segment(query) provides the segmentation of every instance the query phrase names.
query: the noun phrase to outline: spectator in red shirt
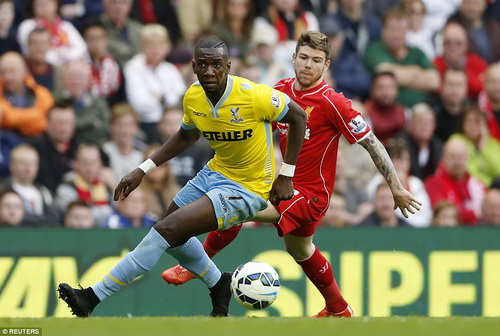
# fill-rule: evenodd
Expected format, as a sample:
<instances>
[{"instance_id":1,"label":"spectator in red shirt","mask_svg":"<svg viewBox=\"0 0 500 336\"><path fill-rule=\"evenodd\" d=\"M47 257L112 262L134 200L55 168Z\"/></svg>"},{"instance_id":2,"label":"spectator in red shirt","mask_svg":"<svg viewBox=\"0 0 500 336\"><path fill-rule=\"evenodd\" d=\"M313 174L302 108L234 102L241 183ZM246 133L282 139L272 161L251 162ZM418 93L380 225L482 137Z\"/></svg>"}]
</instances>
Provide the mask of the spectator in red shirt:
<instances>
[{"instance_id":1,"label":"spectator in red shirt","mask_svg":"<svg viewBox=\"0 0 500 336\"><path fill-rule=\"evenodd\" d=\"M489 130L491 135L500 141L500 63L495 63L488 68L485 81L485 90L479 95L479 103L480 107L487 116Z\"/></svg>"},{"instance_id":2,"label":"spectator in red shirt","mask_svg":"<svg viewBox=\"0 0 500 336\"><path fill-rule=\"evenodd\" d=\"M468 97L471 99L476 99L483 88L483 84L485 73L488 67L487 63L482 57L477 54L468 52L468 46L467 33L464 27L457 23L451 22L446 25L443 31L443 55L437 57L434 61L435 67L443 77L445 71L450 68L455 69L461 69L467 74L468 88Z\"/></svg>"},{"instance_id":3,"label":"spectator in red shirt","mask_svg":"<svg viewBox=\"0 0 500 336\"><path fill-rule=\"evenodd\" d=\"M477 53L490 64L500 60L500 40L498 37L500 34L500 23L494 18L485 16L487 4L488 0L462 0L457 13L450 17L449 21L457 22L463 25L467 30L469 45L469 52Z\"/></svg>"},{"instance_id":4,"label":"spectator in red shirt","mask_svg":"<svg viewBox=\"0 0 500 336\"><path fill-rule=\"evenodd\" d=\"M433 207L440 201L449 201L453 203L458 207L460 216L460 222L465 225L470 226L476 225L481 212L481 206L485 191L485 186L478 180L473 177L467 172L468 154L467 146L463 140L454 138L447 141L444 147L441 163L436 172L425 180L425 185Z\"/></svg>"},{"instance_id":5,"label":"spectator in red shirt","mask_svg":"<svg viewBox=\"0 0 500 336\"><path fill-rule=\"evenodd\" d=\"M396 102L396 98L398 95L398 85L395 75L391 72L381 72L374 75L372 87L370 91L370 97L365 104L368 115L372 123L373 131L379 140L385 145L388 141L405 128L407 120L407 109L402 105Z\"/></svg>"}]
</instances>

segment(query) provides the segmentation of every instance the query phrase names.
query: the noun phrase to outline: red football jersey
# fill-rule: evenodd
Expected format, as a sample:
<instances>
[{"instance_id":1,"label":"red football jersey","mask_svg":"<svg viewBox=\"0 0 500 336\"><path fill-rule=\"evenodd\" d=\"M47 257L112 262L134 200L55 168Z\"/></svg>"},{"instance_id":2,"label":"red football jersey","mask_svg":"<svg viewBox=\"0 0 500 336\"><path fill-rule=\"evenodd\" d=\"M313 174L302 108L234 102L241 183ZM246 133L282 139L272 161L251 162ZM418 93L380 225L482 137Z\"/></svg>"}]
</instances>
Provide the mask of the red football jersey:
<instances>
[{"instance_id":1,"label":"red football jersey","mask_svg":"<svg viewBox=\"0 0 500 336\"><path fill-rule=\"evenodd\" d=\"M275 88L285 93L306 111L308 117L305 138L298 160L293 180L294 188L306 196L315 204L314 208L318 211L318 215L322 215L326 212L335 182L336 165L339 140L342 134L352 144L361 140L371 133L370 127L364 120L360 113L352 108L351 101L342 94L335 92L324 80L317 86L309 90L299 91L294 88L295 78L288 78L276 83ZM281 153L285 154L288 124L282 123L276 123L276 128L279 132Z\"/></svg>"}]
</instances>

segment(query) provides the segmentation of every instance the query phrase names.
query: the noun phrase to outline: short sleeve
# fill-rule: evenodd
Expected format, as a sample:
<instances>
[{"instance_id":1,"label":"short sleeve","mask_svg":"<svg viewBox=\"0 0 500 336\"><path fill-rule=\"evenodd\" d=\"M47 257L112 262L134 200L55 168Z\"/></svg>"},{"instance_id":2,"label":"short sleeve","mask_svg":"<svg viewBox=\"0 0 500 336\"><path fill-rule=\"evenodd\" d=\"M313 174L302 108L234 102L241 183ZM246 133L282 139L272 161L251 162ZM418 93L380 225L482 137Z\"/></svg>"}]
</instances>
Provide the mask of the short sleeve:
<instances>
[{"instance_id":1,"label":"short sleeve","mask_svg":"<svg viewBox=\"0 0 500 336\"><path fill-rule=\"evenodd\" d=\"M285 116L288 111L288 106L290 99L286 94L281 92L266 85L260 84L256 85L254 99L255 108L254 106L255 115L258 119L270 121L279 121Z\"/></svg>"},{"instance_id":2,"label":"short sleeve","mask_svg":"<svg viewBox=\"0 0 500 336\"><path fill-rule=\"evenodd\" d=\"M328 113L328 117L332 123L336 126L348 141L351 144L363 140L367 135L371 133L371 129L368 124L364 119L360 112L357 111L352 108L352 102L341 94L336 93L332 90L329 90L325 101L328 106L326 106L326 110L332 113Z\"/></svg>"},{"instance_id":3,"label":"short sleeve","mask_svg":"<svg viewBox=\"0 0 500 336\"><path fill-rule=\"evenodd\" d=\"M189 91L188 91L185 96L183 100L184 112L183 118L181 123L181 127L186 130L191 130L196 128L196 126L190 117L192 114L190 110L190 105L188 102L188 97Z\"/></svg>"}]
</instances>

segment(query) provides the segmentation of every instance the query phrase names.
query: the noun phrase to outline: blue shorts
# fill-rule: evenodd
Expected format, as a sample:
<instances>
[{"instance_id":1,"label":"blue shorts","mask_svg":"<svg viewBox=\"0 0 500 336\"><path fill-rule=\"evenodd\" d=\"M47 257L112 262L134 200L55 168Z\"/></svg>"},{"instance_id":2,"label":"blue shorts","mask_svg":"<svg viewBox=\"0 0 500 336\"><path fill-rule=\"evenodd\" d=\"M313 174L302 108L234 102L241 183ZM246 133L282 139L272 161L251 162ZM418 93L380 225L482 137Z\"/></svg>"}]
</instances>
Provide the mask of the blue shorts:
<instances>
[{"instance_id":1,"label":"blue shorts","mask_svg":"<svg viewBox=\"0 0 500 336\"><path fill-rule=\"evenodd\" d=\"M220 173L212 170L206 166L179 191L173 200L177 206L181 207L195 201L205 195L209 196L214 208L218 223L218 229L223 230L244 222L252 218L260 211L267 207L267 201L263 198L249 191L241 185L227 178Z\"/></svg>"}]
</instances>

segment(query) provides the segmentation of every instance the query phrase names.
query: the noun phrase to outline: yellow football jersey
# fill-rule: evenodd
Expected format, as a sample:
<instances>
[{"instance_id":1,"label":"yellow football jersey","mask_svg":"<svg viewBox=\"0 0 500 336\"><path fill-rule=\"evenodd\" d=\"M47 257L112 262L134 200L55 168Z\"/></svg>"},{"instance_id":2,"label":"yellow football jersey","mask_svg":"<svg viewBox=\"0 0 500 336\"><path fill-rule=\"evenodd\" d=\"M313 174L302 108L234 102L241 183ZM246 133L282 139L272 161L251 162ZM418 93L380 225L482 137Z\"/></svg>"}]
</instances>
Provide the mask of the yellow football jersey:
<instances>
[{"instance_id":1,"label":"yellow football jersey","mask_svg":"<svg viewBox=\"0 0 500 336\"><path fill-rule=\"evenodd\" d=\"M183 129L192 129L197 128L208 141L215 152L214 157L207 163L210 169L219 172L228 178L243 185L249 190L268 200L270 190L275 174L273 142L271 122L280 120L288 111L289 96L266 85L254 83L244 78L233 76L228 76L227 87L222 97L215 106L209 100L200 84L196 82L189 88L184 97L184 116L182 124Z\"/></svg>"}]
</instances>

